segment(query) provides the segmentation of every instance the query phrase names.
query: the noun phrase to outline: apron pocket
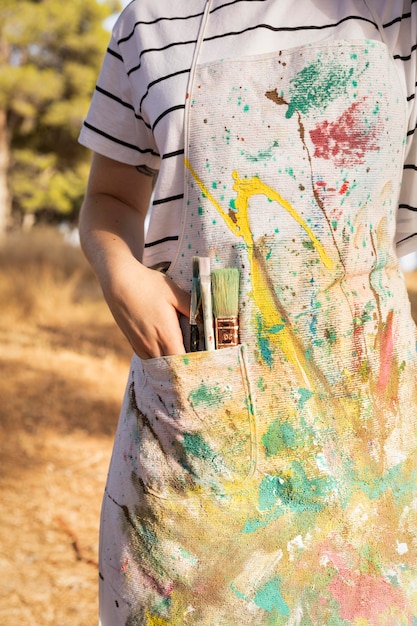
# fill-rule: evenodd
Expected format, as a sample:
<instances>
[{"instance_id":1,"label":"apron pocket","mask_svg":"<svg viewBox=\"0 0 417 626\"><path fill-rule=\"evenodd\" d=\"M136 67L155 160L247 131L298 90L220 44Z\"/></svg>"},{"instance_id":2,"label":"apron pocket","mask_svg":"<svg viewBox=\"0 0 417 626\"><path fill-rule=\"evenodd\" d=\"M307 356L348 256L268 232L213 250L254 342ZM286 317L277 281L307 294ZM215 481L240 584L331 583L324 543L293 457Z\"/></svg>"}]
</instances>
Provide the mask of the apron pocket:
<instances>
[{"instance_id":1,"label":"apron pocket","mask_svg":"<svg viewBox=\"0 0 417 626\"><path fill-rule=\"evenodd\" d=\"M211 352L199 352L178 356L163 357L142 361L144 379L140 391L136 395L138 427L138 460L139 478L146 493L169 499L183 498L194 493L221 496L226 493L228 487L241 482L253 474L256 463L256 422L245 348L241 345Z\"/></svg>"}]
</instances>

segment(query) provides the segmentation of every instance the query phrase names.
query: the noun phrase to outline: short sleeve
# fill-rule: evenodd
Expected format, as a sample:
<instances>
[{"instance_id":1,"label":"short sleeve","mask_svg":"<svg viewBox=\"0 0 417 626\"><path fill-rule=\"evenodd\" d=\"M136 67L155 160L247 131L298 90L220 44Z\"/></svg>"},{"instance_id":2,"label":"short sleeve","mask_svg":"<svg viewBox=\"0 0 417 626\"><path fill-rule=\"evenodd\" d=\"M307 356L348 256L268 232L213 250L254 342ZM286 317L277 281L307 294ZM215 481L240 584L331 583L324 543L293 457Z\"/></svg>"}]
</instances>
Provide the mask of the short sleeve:
<instances>
[{"instance_id":1,"label":"short sleeve","mask_svg":"<svg viewBox=\"0 0 417 626\"><path fill-rule=\"evenodd\" d=\"M113 30L109 46L106 53L87 115L84 121L79 137L79 143L98 153L121 162L133 165L146 165L154 169L159 169L160 158L153 136L151 125L142 112L137 111L137 88L134 83L136 76L134 72L131 78L119 46L121 25L123 27L123 13Z\"/></svg>"}]
</instances>

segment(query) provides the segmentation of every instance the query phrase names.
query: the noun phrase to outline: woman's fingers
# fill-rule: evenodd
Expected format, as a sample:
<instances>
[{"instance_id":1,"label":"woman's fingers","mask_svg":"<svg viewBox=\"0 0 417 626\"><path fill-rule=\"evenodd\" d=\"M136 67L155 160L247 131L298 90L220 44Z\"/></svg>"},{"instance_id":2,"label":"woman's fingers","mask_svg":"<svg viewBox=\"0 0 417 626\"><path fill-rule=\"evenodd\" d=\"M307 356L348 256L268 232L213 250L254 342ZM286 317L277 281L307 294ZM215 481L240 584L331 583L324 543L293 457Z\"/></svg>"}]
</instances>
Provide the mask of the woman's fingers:
<instances>
[{"instance_id":1,"label":"woman's fingers","mask_svg":"<svg viewBox=\"0 0 417 626\"><path fill-rule=\"evenodd\" d=\"M139 357L145 359L185 353L184 343L179 321L179 313L189 316L190 296L171 280L163 274L140 266L135 277L131 267L126 274L131 278L127 282L119 276L117 281L118 287L118 294L116 299L112 290L107 295L107 301L116 321Z\"/></svg>"}]
</instances>

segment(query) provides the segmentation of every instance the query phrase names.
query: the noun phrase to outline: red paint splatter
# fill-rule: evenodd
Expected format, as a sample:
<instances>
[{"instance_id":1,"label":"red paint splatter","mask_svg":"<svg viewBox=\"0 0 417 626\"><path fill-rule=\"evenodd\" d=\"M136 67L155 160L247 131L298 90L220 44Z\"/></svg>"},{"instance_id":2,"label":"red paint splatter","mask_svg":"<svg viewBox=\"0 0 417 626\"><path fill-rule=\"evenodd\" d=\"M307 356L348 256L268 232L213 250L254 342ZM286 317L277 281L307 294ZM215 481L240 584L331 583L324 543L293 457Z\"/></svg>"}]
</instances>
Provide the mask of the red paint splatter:
<instances>
[{"instance_id":1,"label":"red paint splatter","mask_svg":"<svg viewBox=\"0 0 417 626\"><path fill-rule=\"evenodd\" d=\"M339 191L339 193L340 195L344 195L347 191L349 187L349 184L346 180L342 186Z\"/></svg>"},{"instance_id":2,"label":"red paint splatter","mask_svg":"<svg viewBox=\"0 0 417 626\"><path fill-rule=\"evenodd\" d=\"M380 150L376 139L381 130L378 125L370 126L366 123L363 104L364 100L354 103L334 122L325 121L317 125L315 129L310 131L310 136L315 148L314 157L333 160L338 167L355 164L361 164L365 162L366 152Z\"/></svg>"}]
</instances>

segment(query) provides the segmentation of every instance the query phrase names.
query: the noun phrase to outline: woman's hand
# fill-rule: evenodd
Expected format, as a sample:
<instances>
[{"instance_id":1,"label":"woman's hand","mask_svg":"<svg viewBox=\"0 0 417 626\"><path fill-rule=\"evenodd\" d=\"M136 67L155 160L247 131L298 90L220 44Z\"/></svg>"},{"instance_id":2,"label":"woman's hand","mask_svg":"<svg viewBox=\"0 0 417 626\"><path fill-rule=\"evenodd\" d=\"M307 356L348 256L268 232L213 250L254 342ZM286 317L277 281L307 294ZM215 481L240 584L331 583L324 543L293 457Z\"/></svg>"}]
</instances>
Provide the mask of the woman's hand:
<instances>
[{"instance_id":1,"label":"woman's hand","mask_svg":"<svg viewBox=\"0 0 417 626\"><path fill-rule=\"evenodd\" d=\"M152 191L152 176L139 171L134 167L94 153L87 192L81 211L79 224L81 244L84 252L98 276L105 298L116 321L139 357L144 359L185 352L179 321L179 314L189 315L190 296L162 273L146 268L141 262L143 247L144 222L149 205Z\"/></svg>"},{"instance_id":2,"label":"woman's hand","mask_svg":"<svg viewBox=\"0 0 417 626\"><path fill-rule=\"evenodd\" d=\"M117 323L129 341L137 355L144 359L176 354L183 354L185 351L182 334L179 323L179 313L189 316L190 296L165 275L157 271L146 268L132 257L117 269L113 268L111 273L112 279L102 283L103 292L109 307Z\"/></svg>"}]
</instances>

